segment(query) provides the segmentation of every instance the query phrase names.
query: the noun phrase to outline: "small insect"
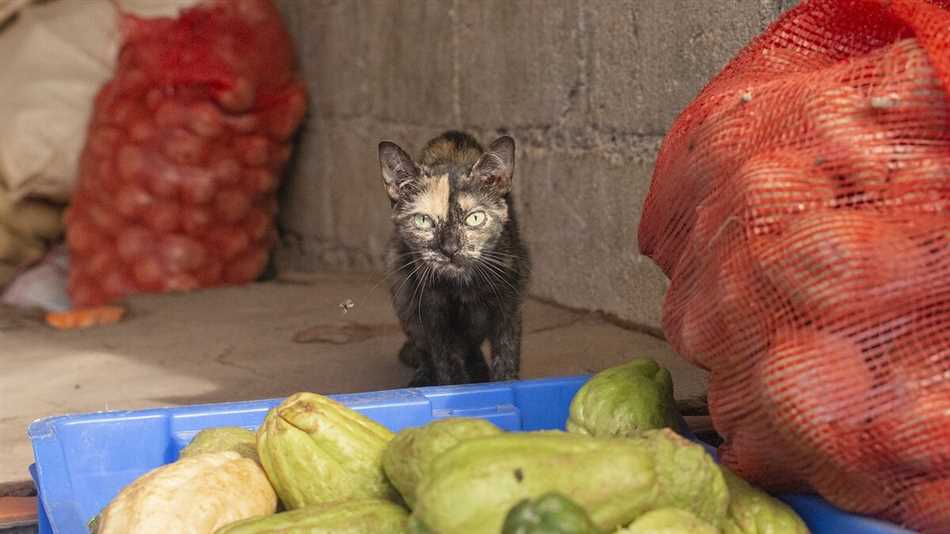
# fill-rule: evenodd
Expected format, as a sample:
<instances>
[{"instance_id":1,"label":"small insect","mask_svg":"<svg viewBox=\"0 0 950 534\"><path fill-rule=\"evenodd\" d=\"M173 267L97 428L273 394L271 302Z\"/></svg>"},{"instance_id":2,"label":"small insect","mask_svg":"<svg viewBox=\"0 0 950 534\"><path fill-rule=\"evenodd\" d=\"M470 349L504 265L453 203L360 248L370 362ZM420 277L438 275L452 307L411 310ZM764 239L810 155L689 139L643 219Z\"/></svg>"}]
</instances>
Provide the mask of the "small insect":
<instances>
[{"instance_id":1,"label":"small insect","mask_svg":"<svg viewBox=\"0 0 950 534\"><path fill-rule=\"evenodd\" d=\"M351 309L356 306L352 299L346 299L346 300L342 302L338 305L342 310L343 314L345 314Z\"/></svg>"}]
</instances>

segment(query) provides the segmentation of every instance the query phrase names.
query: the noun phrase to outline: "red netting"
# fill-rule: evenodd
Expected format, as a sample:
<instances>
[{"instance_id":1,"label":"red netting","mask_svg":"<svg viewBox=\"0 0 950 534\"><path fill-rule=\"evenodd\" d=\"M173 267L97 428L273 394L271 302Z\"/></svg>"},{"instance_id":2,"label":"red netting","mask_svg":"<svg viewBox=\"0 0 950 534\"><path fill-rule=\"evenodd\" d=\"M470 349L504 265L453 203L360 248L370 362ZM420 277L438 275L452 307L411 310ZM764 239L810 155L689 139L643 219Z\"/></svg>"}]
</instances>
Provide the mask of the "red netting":
<instances>
[{"instance_id":1,"label":"red netting","mask_svg":"<svg viewBox=\"0 0 950 534\"><path fill-rule=\"evenodd\" d=\"M132 293L169 291L253 281L262 271L275 238L276 189L281 171L291 152L290 138L304 117L307 89L294 73L291 41L271 0L210 0L182 13L179 17L140 20L130 16L122 18L123 42L115 77L99 91L82 158L78 183L66 219L71 258L70 291L74 306L98 305Z\"/></svg>"},{"instance_id":2,"label":"red netting","mask_svg":"<svg viewBox=\"0 0 950 534\"><path fill-rule=\"evenodd\" d=\"M755 483L775 490L812 489L845 509L897 521L925 532L950 532L950 178L950 3L907 0L814 0L792 9L738 55L681 115L663 143L639 231L640 248L661 266L672 282L664 304L663 326L673 346L687 358L710 371L709 402L714 423L726 440L720 451L724 461Z\"/></svg>"}]
</instances>

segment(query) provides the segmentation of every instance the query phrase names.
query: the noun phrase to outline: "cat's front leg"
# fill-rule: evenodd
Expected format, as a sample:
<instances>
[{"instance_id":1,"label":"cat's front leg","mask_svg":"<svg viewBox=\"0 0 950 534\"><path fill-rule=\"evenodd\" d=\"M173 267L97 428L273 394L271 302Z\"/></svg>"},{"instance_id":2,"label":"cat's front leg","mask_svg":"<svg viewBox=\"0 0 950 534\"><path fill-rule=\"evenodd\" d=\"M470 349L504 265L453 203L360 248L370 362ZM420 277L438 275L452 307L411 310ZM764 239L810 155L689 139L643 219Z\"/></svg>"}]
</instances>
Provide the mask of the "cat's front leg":
<instances>
[{"instance_id":1,"label":"cat's front leg","mask_svg":"<svg viewBox=\"0 0 950 534\"><path fill-rule=\"evenodd\" d=\"M431 368L428 364L424 364L417 367L415 370L414 376L408 385L409 388L424 387L435 385L435 380Z\"/></svg>"},{"instance_id":2,"label":"cat's front leg","mask_svg":"<svg viewBox=\"0 0 950 534\"><path fill-rule=\"evenodd\" d=\"M519 375L522 328L520 309L517 313L499 318L490 338L492 353L491 370L490 377L492 381L517 380Z\"/></svg>"},{"instance_id":3,"label":"cat's front leg","mask_svg":"<svg viewBox=\"0 0 950 534\"><path fill-rule=\"evenodd\" d=\"M409 367L417 368L424 364L427 359L427 357L423 351L416 345L412 339L408 339L401 348L398 354L398 358L400 362Z\"/></svg>"},{"instance_id":4,"label":"cat's front leg","mask_svg":"<svg viewBox=\"0 0 950 534\"><path fill-rule=\"evenodd\" d=\"M435 385L449 385L470 383L472 379L467 369L466 360L469 348L460 342L457 336L447 334L434 336L431 352L431 370Z\"/></svg>"},{"instance_id":5,"label":"cat's front leg","mask_svg":"<svg viewBox=\"0 0 950 534\"><path fill-rule=\"evenodd\" d=\"M482 350L480 346L475 346L469 349L466 363L466 367L471 383L481 383L490 381L491 374L490 369L485 360Z\"/></svg>"}]
</instances>

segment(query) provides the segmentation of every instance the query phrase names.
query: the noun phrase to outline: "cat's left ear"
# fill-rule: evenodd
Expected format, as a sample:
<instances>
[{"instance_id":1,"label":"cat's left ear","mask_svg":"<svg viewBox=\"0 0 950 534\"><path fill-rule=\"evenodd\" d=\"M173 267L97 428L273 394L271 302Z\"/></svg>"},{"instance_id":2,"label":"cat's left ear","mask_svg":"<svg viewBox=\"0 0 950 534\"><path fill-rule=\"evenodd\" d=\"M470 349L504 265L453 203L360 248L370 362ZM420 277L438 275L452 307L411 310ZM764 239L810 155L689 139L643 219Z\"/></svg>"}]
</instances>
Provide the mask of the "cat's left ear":
<instances>
[{"instance_id":1,"label":"cat's left ear","mask_svg":"<svg viewBox=\"0 0 950 534\"><path fill-rule=\"evenodd\" d=\"M510 192L512 183L515 159L515 142L510 136L504 136L497 139L490 144L486 153L481 156L472 168L472 176L493 188L497 193L504 195Z\"/></svg>"}]
</instances>

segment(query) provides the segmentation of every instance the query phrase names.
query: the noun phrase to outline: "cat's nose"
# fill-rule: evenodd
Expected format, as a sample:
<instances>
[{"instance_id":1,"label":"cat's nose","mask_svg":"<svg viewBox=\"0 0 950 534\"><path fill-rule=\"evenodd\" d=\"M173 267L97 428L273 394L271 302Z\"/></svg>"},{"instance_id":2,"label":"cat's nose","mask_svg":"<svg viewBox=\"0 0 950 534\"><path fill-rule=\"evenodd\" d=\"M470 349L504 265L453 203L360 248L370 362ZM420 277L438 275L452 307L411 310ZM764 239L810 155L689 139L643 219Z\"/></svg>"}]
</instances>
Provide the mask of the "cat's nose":
<instances>
[{"instance_id":1,"label":"cat's nose","mask_svg":"<svg viewBox=\"0 0 950 534\"><path fill-rule=\"evenodd\" d=\"M459 248L459 243L457 239L444 239L441 244L441 250L447 257L451 258L458 252Z\"/></svg>"}]
</instances>

